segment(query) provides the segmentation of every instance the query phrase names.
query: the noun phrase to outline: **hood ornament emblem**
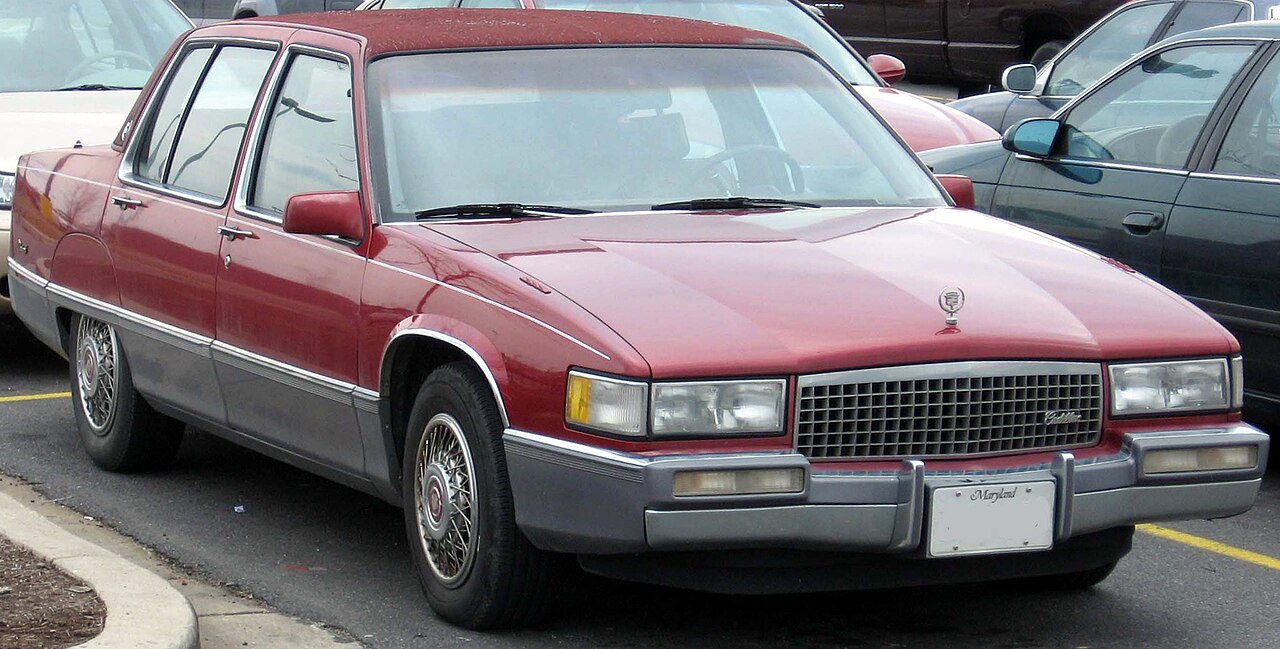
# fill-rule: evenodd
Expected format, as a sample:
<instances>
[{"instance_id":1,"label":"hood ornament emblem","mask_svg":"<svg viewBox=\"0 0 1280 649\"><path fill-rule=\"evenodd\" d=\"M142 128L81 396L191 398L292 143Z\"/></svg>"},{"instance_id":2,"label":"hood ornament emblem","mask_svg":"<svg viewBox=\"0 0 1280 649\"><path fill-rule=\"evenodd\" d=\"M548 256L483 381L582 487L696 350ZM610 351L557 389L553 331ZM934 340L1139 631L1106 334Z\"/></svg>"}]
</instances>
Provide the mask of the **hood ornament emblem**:
<instances>
[{"instance_id":1,"label":"hood ornament emblem","mask_svg":"<svg viewBox=\"0 0 1280 649\"><path fill-rule=\"evenodd\" d=\"M939 295L938 301L939 305L947 315L945 323L949 326L956 326L958 323L958 318L956 314L963 308L965 301L965 294L961 289L953 287L948 287L943 289Z\"/></svg>"}]
</instances>

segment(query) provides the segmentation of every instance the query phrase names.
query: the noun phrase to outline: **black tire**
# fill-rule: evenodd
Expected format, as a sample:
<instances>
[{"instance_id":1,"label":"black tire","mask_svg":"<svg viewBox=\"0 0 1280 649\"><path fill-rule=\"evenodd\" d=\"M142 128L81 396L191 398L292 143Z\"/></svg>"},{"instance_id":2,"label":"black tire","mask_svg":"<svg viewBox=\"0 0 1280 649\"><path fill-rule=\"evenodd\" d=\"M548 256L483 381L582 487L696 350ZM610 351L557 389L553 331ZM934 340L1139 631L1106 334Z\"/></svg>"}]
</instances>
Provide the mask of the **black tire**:
<instances>
[{"instance_id":1,"label":"black tire","mask_svg":"<svg viewBox=\"0 0 1280 649\"><path fill-rule=\"evenodd\" d=\"M1032 54L1029 62L1040 69L1051 59L1064 49L1069 42L1065 40L1051 40L1037 47Z\"/></svg>"},{"instance_id":2,"label":"black tire","mask_svg":"<svg viewBox=\"0 0 1280 649\"><path fill-rule=\"evenodd\" d=\"M1097 585L1109 577L1118 564L1117 560L1089 570L1052 575L1033 577L1018 580L1014 583L1022 589L1037 591L1076 591L1085 590Z\"/></svg>"},{"instance_id":3,"label":"black tire","mask_svg":"<svg viewBox=\"0 0 1280 649\"><path fill-rule=\"evenodd\" d=\"M404 517L414 568L430 606L439 616L456 625L476 630L523 626L538 621L546 614L556 557L534 547L516 527L512 495L506 469L502 441L503 423L486 381L466 363L450 363L433 370L419 390L409 420L403 464ZM463 519L469 522L461 558L455 561L448 550L457 548L462 537ZM463 475L456 467L458 459L469 461L470 470ZM460 495L465 486L471 491L471 498Z\"/></svg>"},{"instance_id":4,"label":"black tire","mask_svg":"<svg viewBox=\"0 0 1280 649\"><path fill-rule=\"evenodd\" d=\"M115 472L127 472L165 469L172 465L182 441L184 426L181 422L156 412L134 388L126 356L113 327L87 316L75 315L70 324L68 353L73 407L82 444L92 461L102 469ZM103 361L111 353L113 371L103 371L104 365L99 364L93 371L83 370L87 363Z\"/></svg>"}]
</instances>

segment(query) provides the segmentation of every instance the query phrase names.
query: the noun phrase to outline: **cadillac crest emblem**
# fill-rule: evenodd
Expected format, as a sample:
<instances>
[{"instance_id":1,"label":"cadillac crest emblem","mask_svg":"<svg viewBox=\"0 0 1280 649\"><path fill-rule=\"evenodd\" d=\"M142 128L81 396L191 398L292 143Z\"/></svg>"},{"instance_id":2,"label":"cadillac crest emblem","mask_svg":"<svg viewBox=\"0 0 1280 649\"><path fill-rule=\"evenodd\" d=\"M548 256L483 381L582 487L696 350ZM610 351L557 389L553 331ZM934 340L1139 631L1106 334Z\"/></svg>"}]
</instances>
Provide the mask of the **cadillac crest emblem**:
<instances>
[{"instance_id":1,"label":"cadillac crest emblem","mask_svg":"<svg viewBox=\"0 0 1280 649\"><path fill-rule=\"evenodd\" d=\"M945 323L949 326L954 326L958 324L958 318L956 314L963 308L965 301L965 294L961 289L953 287L948 287L943 289L939 295L938 301L939 305L947 315Z\"/></svg>"}]
</instances>

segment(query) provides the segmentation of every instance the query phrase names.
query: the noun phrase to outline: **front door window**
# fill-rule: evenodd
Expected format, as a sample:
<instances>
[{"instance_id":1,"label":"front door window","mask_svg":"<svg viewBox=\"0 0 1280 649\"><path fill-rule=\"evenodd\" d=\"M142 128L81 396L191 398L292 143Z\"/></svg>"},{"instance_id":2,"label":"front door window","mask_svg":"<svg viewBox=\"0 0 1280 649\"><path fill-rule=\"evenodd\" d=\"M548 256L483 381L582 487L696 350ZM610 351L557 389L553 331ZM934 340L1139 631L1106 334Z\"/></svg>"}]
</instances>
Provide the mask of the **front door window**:
<instances>
[{"instance_id":1,"label":"front door window","mask_svg":"<svg viewBox=\"0 0 1280 649\"><path fill-rule=\"evenodd\" d=\"M1174 6L1173 2L1138 6L1115 14L1056 61L1046 88L1046 94L1053 96L1075 96L1092 83L1147 45L1156 30Z\"/></svg>"}]
</instances>

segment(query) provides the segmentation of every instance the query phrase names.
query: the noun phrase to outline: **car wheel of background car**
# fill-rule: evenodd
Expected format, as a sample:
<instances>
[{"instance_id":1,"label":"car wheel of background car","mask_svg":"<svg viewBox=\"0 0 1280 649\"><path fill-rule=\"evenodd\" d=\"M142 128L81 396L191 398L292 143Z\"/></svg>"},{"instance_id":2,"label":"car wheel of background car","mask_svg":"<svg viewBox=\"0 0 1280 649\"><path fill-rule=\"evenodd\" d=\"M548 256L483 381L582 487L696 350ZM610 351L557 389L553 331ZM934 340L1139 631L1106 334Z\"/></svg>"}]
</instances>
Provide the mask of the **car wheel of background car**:
<instances>
[{"instance_id":1,"label":"car wheel of background car","mask_svg":"<svg viewBox=\"0 0 1280 649\"><path fill-rule=\"evenodd\" d=\"M119 472L165 468L171 464L181 444L184 426L181 422L156 412L133 387L128 363L113 327L88 316L78 315L72 319L69 349L72 398L80 436L86 451L95 464L104 469Z\"/></svg>"},{"instance_id":2,"label":"car wheel of background car","mask_svg":"<svg viewBox=\"0 0 1280 649\"><path fill-rule=\"evenodd\" d=\"M403 463L404 518L414 565L430 606L444 619L470 629L511 627L531 623L545 614L555 557L532 546L516 527L512 495L507 476L501 437L504 428L496 404L484 379L467 364L451 363L432 371L420 389L410 416Z\"/></svg>"},{"instance_id":3,"label":"car wheel of background car","mask_svg":"<svg viewBox=\"0 0 1280 649\"><path fill-rule=\"evenodd\" d=\"M1021 579L1014 582L1018 587L1029 590L1044 591L1071 591L1088 589L1102 582L1111 574L1119 563L1114 561L1095 568L1082 571Z\"/></svg>"},{"instance_id":4,"label":"car wheel of background car","mask_svg":"<svg viewBox=\"0 0 1280 649\"><path fill-rule=\"evenodd\" d=\"M1052 40L1041 45L1033 52L1029 62L1034 65L1039 69L1046 63L1064 49L1069 42L1065 40Z\"/></svg>"}]
</instances>

